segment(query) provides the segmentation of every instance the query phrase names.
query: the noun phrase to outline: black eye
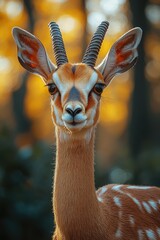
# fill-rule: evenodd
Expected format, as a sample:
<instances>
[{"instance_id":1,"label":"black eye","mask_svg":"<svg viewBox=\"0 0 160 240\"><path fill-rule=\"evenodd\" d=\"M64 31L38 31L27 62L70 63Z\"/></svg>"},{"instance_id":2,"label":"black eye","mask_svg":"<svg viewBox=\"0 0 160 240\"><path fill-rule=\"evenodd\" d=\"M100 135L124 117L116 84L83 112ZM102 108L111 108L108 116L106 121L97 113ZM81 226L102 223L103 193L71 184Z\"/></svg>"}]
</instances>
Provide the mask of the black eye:
<instances>
[{"instance_id":1,"label":"black eye","mask_svg":"<svg viewBox=\"0 0 160 240\"><path fill-rule=\"evenodd\" d=\"M93 90L97 95L101 95L105 86L104 84L99 83L95 84L94 88L93 89Z\"/></svg>"},{"instance_id":2,"label":"black eye","mask_svg":"<svg viewBox=\"0 0 160 240\"><path fill-rule=\"evenodd\" d=\"M55 84L53 83L49 84L48 85L48 90L51 95L54 95L58 90Z\"/></svg>"}]
</instances>

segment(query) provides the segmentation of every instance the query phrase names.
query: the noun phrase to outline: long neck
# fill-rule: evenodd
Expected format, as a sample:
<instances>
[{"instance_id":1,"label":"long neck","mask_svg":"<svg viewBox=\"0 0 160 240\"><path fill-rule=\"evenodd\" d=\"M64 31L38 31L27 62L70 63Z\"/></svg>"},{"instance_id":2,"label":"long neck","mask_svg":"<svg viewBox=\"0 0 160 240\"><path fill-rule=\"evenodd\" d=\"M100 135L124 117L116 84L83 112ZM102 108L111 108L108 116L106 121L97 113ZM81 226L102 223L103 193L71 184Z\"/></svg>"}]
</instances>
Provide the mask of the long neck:
<instances>
[{"instance_id":1,"label":"long neck","mask_svg":"<svg viewBox=\"0 0 160 240\"><path fill-rule=\"evenodd\" d=\"M73 233L73 230L77 234L81 232L86 226L88 231L89 226L93 229L95 228L95 224L100 215L99 211L99 207L97 199L95 192L94 177L94 129L92 133L89 141L81 140L74 140L72 136L68 137L67 141L63 140L60 136L60 132L57 128L57 147L56 164L54 184L54 195L53 199L55 220L60 232L62 232L65 236Z\"/></svg>"}]
</instances>

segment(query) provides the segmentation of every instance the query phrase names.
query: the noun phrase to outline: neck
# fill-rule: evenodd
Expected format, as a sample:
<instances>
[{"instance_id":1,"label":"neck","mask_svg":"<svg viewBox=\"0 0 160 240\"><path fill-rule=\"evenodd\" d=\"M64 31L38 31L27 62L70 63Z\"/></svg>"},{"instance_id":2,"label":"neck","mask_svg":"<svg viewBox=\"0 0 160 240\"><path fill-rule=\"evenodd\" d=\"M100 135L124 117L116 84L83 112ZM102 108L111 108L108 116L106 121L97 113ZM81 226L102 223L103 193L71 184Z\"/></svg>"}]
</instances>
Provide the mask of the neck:
<instances>
[{"instance_id":1,"label":"neck","mask_svg":"<svg viewBox=\"0 0 160 240\"><path fill-rule=\"evenodd\" d=\"M56 224L58 228L62 235L66 236L71 234L76 233L76 235L82 231L84 236L84 228L87 228L86 232L89 232L89 226L93 229L95 228L95 224L99 215L99 207L95 191L94 178L94 130L93 128L90 134L90 138L86 140L84 138L82 139L75 138L71 135L67 136L67 141L66 137L62 137L62 133L60 129L56 129L57 139L57 147L56 164L54 184L54 211ZM75 239L79 239L78 237Z\"/></svg>"}]
</instances>

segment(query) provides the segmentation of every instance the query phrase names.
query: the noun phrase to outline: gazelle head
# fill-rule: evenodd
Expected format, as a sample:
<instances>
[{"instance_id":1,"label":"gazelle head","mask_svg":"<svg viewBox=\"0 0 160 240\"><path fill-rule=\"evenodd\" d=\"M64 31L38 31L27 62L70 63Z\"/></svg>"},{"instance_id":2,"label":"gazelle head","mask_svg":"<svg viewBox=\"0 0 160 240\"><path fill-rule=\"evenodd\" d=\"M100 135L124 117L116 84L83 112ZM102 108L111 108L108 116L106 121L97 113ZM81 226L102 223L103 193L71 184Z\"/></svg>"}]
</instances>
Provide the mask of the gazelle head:
<instances>
[{"instance_id":1,"label":"gazelle head","mask_svg":"<svg viewBox=\"0 0 160 240\"><path fill-rule=\"evenodd\" d=\"M109 84L111 80L116 74L124 72L131 68L136 62L138 54L137 51L137 47L140 42L142 34L142 30L138 27L130 30L116 41L111 48L109 52L99 66L95 67L95 64L101 45L109 24L106 21L101 23L94 35L88 47L81 63L74 64L68 63L68 59L65 50L62 37L58 26L54 21L49 24L57 66L53 64L47 55L44 47L38 38L26 31L17 27L13 29L13 35L18 48L18 57L19 61L24 68L33 73L40 75L43 79L48 88L51 98L52 116L54 123L57 127L74 134L85 131L92 128L96 125L99 115L99 105L102 92L105 87Z\"/></svg>"}]
</instances>

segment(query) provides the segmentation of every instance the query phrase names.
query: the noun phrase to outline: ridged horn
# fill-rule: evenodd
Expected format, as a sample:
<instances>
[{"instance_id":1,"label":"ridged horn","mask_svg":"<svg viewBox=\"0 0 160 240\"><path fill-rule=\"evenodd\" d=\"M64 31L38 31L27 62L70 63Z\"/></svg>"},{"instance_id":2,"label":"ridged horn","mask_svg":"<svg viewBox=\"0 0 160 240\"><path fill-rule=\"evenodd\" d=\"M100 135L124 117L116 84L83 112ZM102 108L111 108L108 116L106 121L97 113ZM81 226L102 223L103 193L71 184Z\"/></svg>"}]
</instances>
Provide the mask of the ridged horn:
<instances>
[{"instance_id":1,"label":"ridged horn","mask_svg":"<svg viewBox=\"0 0 160 240\"><path fill-rule=\"evenodd\" d=\"M57 67L58 67L68 62L68 60L65 49L63 39L58 25L54 22L50 22L49 25L50 30L50 34L52 39L53 48L56 61L57 65Z\"/></svg>"},{"instance_id":2,"label":"ridged horn","mask_svg":"<svg viewBox=\"0 0 160 240\"><path fill-rule=\"evenodd\" d=\"M91 67L94 67L96 62L97 57L101 47L104 37L109 25L109 22L107 21L103 21L98 27L91 40L90 44L89 44L82 60L82 63L84 63Z\"/></svg>"}]
</instances>

